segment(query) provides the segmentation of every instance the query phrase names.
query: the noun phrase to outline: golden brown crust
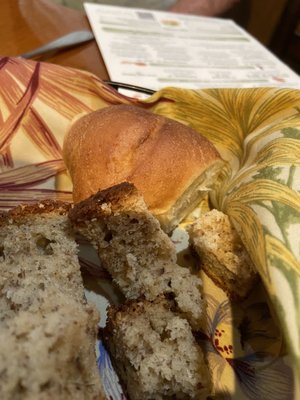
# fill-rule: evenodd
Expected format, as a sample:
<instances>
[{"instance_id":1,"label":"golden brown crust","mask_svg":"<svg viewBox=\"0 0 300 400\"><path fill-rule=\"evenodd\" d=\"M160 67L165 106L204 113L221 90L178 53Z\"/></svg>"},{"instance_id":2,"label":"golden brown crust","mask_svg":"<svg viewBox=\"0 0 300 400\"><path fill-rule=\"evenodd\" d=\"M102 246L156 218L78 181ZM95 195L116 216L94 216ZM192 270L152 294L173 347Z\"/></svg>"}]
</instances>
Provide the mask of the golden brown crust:
<instances>
[{"instance_id":1,"label":"golden brown crust","mask_svg":"<svg viewBox=\"0 0 300 400\"><path fill-rule=\"evenodd\" d=\"M0 213L0 226L6 225L9 220L14 223L21 223L29 215L37 214L35 215L50 213L54 212L58 214L63 215L67 214L72 206L70 203L66 203L61 201L49 200L44 200L37 203L29 204L22 204L16 207L9 210L9 211Z\"/></svg>"},{"instance_id":2,"label":"golden brown crust","mask_svg":"<svg viewBox=\"0 0 300 400\"><path fill-rule=\"evenodd\" d=\"M204 137L192 129L176 121L149 112L143 109L129 105L115 105L90 113L77 120L66 135L63 150L63 156L73 182L73 196L75 202L85 199L100 190L125 181L133 183L142 194L151 212L156 215L165 214L205 170L220 160L220 156L212 144Z\"/></svg>"},{"instance_id":3,"label":"golden brown crust","mask_svg":"<svg viewBox=\"0 0 300 400\"><path fill-rule=\"evenodd\" d=\"M76 204L76 206L71 208L69 212L69 216L70 220L74 222L83 221L87 221L95 218L99 218L107 213L107 207L102 208L101 205L109 205L112 209L108 212L114 211L114 213L118 209L122 210L124 205L128 202L132 202L134 197L138 196L138 192L134 185L127 182L123 182L119 184L98 192L87 199L80 202Z\"/></svg>"}]
</instances>

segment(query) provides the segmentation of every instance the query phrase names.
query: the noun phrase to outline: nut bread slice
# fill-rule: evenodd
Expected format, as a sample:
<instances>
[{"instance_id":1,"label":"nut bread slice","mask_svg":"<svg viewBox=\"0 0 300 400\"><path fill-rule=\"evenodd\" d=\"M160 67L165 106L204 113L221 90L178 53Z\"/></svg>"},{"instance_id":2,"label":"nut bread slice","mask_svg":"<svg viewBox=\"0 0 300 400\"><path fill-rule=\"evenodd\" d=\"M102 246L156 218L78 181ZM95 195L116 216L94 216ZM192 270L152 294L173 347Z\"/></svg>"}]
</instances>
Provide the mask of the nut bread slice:
<instances>
[{"instance_id":1,"label":"nut bread slice","mask_svg":"<svg viewBox=\"0 0 300 400\"><path fill-rule=\"evenodd\" d=\"M210 384L208 370L202 351L196 342L188 322L170 309L170 302L165 299L158 298L152 302L144 300L131 301L120 307L111 306L108 312L108 321L103 333L103 339L110 352L114 361L114 365L125 390L131 400L190 399L206 399L210 392Z\"/></svg>"},{"instance_id":2,"label":"nut bread slice","mask_svg":"<svg viewBox=\"0 0 300 400\"><path fill-rule=\"evenodd\" d=\"M172 297L182 315L187 318L193 329L197 330L202 325L205 306L201 293L202 285L200 278L192 274L189 269L176 265L176 253L175 246L167 235L161 229L159 223L148 210L142 196L131 183L123 183L99 192L86 200L76 204L69 212L69 216L76 230L93 244L97 250L102 264L108 271L127 299L136 299L143 296L148 300L153 300L159 295L164 294Z\"/></svg>"},{"instance_id":3,"label":"nut bread slice","mask_svg":"<svg viewBox=\"0 0 300 400\"><path fill-rule=\"evenodd\" d=\"M193 247L199 255L201 262L201 267L210 278L229 295L230 299L244 299L250 292L258 278L258 275L248 253L243 245L237 232L231 224L227 215L215 209L213 209L200 217L189 229L190 240Z\"/></svg>"},{"instance_id":4,"label":"nut bread slice","mask_svg":"<svg viewBox=\"0 0 300 400\"><path fill-rule=\"evenodd\" d=\"M0 398L5 400L92 399L105 399L96 363L95 346L99 316L97 310L85 300L77 253L77 248L67 216L70 206L62 202L45 201L34 205L20 206L0 216L0 383Z\"/></svg>"}]
</instances>

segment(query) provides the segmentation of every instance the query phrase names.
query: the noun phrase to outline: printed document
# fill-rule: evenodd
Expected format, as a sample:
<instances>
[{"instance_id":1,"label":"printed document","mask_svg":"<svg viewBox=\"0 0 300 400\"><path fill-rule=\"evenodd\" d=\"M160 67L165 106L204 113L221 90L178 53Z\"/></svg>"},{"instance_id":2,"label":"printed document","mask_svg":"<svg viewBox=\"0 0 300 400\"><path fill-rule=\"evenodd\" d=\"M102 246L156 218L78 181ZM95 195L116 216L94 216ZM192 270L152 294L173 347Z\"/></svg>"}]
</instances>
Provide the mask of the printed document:
<instances>
[{"instance_id":1,"label":"printed document","mask_svg":"<svg viewBox=\"0 0 300 400\"><path fill-rule=\"evenodd\" d=\"M159 11L85 3L85 9L111 80L140 86L155 90L168 86L196 89L201 88L279 86L279 87L300 88L300 77L276 57L248 33L231 20L204 17Z\"/></svg>"}]
</instances>

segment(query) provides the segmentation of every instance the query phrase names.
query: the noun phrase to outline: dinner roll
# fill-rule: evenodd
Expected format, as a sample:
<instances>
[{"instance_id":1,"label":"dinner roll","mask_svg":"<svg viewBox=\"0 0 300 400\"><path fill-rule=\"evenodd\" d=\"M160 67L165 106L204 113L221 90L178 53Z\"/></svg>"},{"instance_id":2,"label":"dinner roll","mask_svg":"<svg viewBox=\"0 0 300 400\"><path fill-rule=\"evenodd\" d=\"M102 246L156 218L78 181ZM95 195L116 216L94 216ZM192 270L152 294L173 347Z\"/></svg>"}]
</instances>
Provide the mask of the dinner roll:
<instances>
[{"instance_id":1,"label":"dinner roll","mask_svg":"<svg viewBox=\"0 0 300 400\"><path fill-rule=\"evenodd\" d=\"M73 194L74 202L78 202L101 190L125 181L133 183L142 194L149 209L159 220L163 229L169 232L196 206L201 199L212 187L223 163L215 147L204 137L192 129L178 122L131 105L113 105L90 113L81 117L74 122L65 137L63 148L63 157L70 174L73 184Z\"/></svg>"}]
</instances>

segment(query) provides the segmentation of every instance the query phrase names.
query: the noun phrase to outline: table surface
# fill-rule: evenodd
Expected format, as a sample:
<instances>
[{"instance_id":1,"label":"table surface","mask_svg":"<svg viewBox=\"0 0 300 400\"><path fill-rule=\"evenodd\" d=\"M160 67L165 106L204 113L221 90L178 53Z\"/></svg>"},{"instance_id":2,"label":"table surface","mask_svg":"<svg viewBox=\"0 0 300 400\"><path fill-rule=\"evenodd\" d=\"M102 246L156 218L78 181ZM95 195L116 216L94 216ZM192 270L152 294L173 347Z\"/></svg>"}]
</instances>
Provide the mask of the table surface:
<instances>
[{"instance_id":1,"label":"table surface","mask_svg":"<svg viewBox=\"0 0 300 400\"><path fill-rule=\"evenodd\" d=\"M2 0L0 3L0 34L1 38L0 47L0 56L16 56L25 52L31 50L72 31L86 29L91 30L88 20L84 13L76 10L58 5L48 0ZM108 79L108 74L106 68L95 40L58 53L49 57L39 59L49 62L61 65L82 69L93 73L103 79Z\"/></svg>"}]
</instances>

